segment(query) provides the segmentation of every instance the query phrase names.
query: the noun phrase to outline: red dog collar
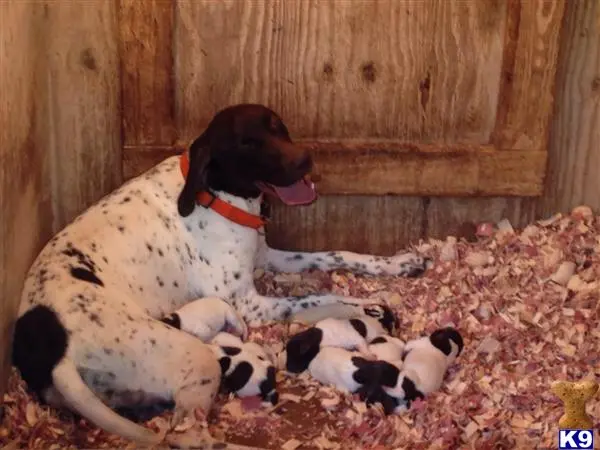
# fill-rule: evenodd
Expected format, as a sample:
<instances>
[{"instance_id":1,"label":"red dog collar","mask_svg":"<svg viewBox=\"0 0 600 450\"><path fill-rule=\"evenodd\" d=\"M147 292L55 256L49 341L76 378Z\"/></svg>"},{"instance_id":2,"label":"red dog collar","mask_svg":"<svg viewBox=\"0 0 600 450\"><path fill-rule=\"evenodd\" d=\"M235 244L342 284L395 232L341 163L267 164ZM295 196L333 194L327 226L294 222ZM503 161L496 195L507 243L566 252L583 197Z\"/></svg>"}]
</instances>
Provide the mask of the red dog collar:
<instances>
[{"instance_id":1,"label":"red dog collar","mask_svg":"<svg viewBox=\"0 0 600 450\"><path fill-rule=\"evenodd\" d=\"M260 216L254 215L247 212L222 200L213 194L207 191L202 191L197 193L196 199L196 203L206 208L210 208L222 216L233 222L246 227L258 229L264 226L267 222ZM184 152L180 157L180 167L184 180L187 176L189 171L189 160L188 153Z\"/></svg>"}]
</instances>

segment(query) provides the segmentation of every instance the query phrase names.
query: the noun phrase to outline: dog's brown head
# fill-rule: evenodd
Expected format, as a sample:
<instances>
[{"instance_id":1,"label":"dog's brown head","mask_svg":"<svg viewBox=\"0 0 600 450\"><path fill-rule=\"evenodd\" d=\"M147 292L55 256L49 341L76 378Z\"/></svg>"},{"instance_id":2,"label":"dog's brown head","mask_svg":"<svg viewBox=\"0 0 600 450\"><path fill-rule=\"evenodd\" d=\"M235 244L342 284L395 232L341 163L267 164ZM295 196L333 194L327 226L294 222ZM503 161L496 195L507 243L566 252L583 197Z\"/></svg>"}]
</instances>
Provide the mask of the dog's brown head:
<instances>
[{"instance_id":1,"label":"dog's brown head","mask_svg":"<svg viewBox=\"0 0 600 450\"><path fill-rule=\"evenodd\" d=\"M254 104L240 104L223 109L215 115L202 135L193 142L189 151L190 166L186 181L178 199L178 209L181 216L188 216L193 211L197 192L204 190L222 191L246 198L256 198L263 192L277 197L285 203L292 205L312 203L316 197L315 186L306 178L312 167L312 160L310 154L292 143L286 126L275 112L262 105Z\"/></svg>"}]
</instances>

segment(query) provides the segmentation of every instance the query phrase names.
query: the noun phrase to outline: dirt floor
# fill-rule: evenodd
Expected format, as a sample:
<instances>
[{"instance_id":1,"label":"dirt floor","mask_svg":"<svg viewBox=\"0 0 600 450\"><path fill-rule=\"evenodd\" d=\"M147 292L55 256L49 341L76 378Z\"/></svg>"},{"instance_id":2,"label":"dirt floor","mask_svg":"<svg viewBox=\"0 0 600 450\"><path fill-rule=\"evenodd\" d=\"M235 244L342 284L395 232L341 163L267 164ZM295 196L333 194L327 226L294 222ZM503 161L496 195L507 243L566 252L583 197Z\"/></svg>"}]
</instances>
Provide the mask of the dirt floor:
<instances>
[{"instance_id":1,"label":"dirt floor","mask_svg":"<svg viewBox=\"0 0 600 450\"><path fill-rule=\"evenodd\" d=\"M276 408L257 408L232 397L220 398L211 416L211 432L232 442L282 450L307 449L510 449L557 448L558 419L563 412L562 403L548 390L552 381L562 379L600 378L600 217L593 217L588 208L580 207L569 216L556 216L515 232L508 223L482 224L467 237L419 243L417 250L435 260L434 268L418 279L358 276L346 272L289 274L256 273L258 286L264 294L333 292L362 297L382 298L395 309L402 323L398 336L406 341L452 323L465 338L465 351L450 369L442 390L413 405L409 412L386 418L378 408L367 409L362 403L329 387L322 386L305 376L278 375L282 400ZM5 397L4 423L0 428L0 445L12 443L19 448L134 448L128 444L64 413L40 407L27 393L16 373ZM281 324L252 330L251 339L276 349L281 347L289 331ZM588 403L587 411L600 429L600 393ZM150 425L160 425L164 418L154 418Z\"/></svg>"}]
</instances>

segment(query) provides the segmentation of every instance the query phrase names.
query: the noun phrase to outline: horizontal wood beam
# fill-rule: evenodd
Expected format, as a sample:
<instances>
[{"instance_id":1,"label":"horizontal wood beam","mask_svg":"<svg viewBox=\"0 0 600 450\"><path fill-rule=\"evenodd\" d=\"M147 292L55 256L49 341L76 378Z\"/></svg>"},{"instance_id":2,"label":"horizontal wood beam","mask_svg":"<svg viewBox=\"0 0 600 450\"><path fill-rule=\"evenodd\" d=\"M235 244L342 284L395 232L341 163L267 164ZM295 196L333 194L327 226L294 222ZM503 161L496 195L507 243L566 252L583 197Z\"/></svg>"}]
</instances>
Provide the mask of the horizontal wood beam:
<instances>
[{"instance_id":1,"label":"horizontal wood beam","mask_svg":"<svg viewBox=\"0 0 600 450\"><path fill-rule=\"evenodd\" d=\"M547 155L545 151L496 150L493 146L456 146L428 145L387 141L332 141L320 140L316 141L297 141L297 144L311 151L315 160L314 179L321 194L363 195L408 195L431 196L513 196L534 197L542 194ZM170 147L129 147L124 148L124 175L126 179L138 175L167 157L180 153L182 148Z\"/></svg>"}]
</instances>

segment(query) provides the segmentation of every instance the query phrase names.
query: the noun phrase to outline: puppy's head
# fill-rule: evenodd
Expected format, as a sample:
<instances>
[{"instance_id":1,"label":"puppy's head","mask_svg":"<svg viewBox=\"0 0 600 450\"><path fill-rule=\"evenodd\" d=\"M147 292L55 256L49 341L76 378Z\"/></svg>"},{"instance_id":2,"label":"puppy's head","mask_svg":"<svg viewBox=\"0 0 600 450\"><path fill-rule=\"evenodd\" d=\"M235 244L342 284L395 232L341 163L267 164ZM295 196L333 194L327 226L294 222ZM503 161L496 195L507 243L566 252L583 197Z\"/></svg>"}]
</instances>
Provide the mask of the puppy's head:
<instances>
[{"instance_id":1,"label":"puppy's head","mask_svg":"<svg viewBox=\"0 0 600 450\"><path fill-rule=\"evenodd\" d=\"M394 413L399 407L403 406L405 401L404 397L405 393L403 389L395 389L400 377L400 370L394 365L385 361L370 361L359 357L353 359L353 364L359 368L353 373L353 379L358 383L363 385L357 391L361 400L365 402L367 406L378 403L381 404L386 415ZM387 392L384 386L390 390L391 394Z\"/></svg>"},{"instance_id":2,"label":"puppy's head","mask_svg":"<svg viewBox=\"0 0 600 450\"><path fill-rule=\"evenodd\" d=\"M451 327L446 327L435 330L430 336L429 339L432 345L441 351L447 357L449 361L452 361L461 354L464 347L464 343L462 337L458 331Z\"/></svg>"},{"instance_id":3,"label":"puppy's head","mask_svg":"<svg viewBox=\"0 0 600 450\"><path fill-rule=\"evenodd\" d=\"M257 355L238 347L231 347L225 346L221 347L217 347L217 353L221 367L222 375L221 387L224 392L232 392L241 397L253 396L257 395L261 397L263 401L269 402L274 405L277 404L279 397L276 389L275 368L270 362L259 359Z\"/></svg>"},{"instance_id":4,"label":"puppy's head","mask_svg":"<svg viewBox=\"0 0 600 450\"><path fill-rule=\"evenodd\" d=\"M420 381L419 378L415 372L410 370L405 370L399 371L397 367L393 366L392 364L386 363L389 367L386 368L387 373L381 377L381 384L386 394L391 396L400 402L404 402L409 409L412 402L417 399L424 399L425 397L423 393L419 388Z\"/></svg>"},{"instance_id":5,"label":"puppy's head","mask_svg":"<svg viewBox=\"0 0 600 450\"><path fill-rule=\"evenodd\" d=\"M322 330L315 327L311 327L291 337L286 346L285 351L281 353L280 358L285 358L280 363L285 370L291 373L300 373L306 370L313 359L318 355L323 336Z\"/></svg>"},{"instance_id":6,"label":"puppy's head","mask_svg":"<svg viewBox=\"0 0 600 450\"><path fill-rule=\"evenodd\" d=\"M365 314L378 320L384 328L389 334L393 334L395 330L399 328L399 321L391 309L386 305L373 305L364 308Z\"/></svg>"},{"instance_id":7,"label":"puppy's head","mask_svg":"<svg viewBox=\"0 0 600 450\"><path fill-rule=\"evenodd\" d=\"M215 115L202 135L193 141L189 150L189 171L183 188L178 199L178 211L183 217L188 216L194 209L196 194L204 190L223 191L246 198L256 198L263 192L279 198L285 203L291 205L312 203L316 198L315 186L308 180L307 176L312 168L312 158L307 151L293 144L286 126L275 112L265 106L256 104L239 104L222 109Z\"/></svg>"}]
</instances>

